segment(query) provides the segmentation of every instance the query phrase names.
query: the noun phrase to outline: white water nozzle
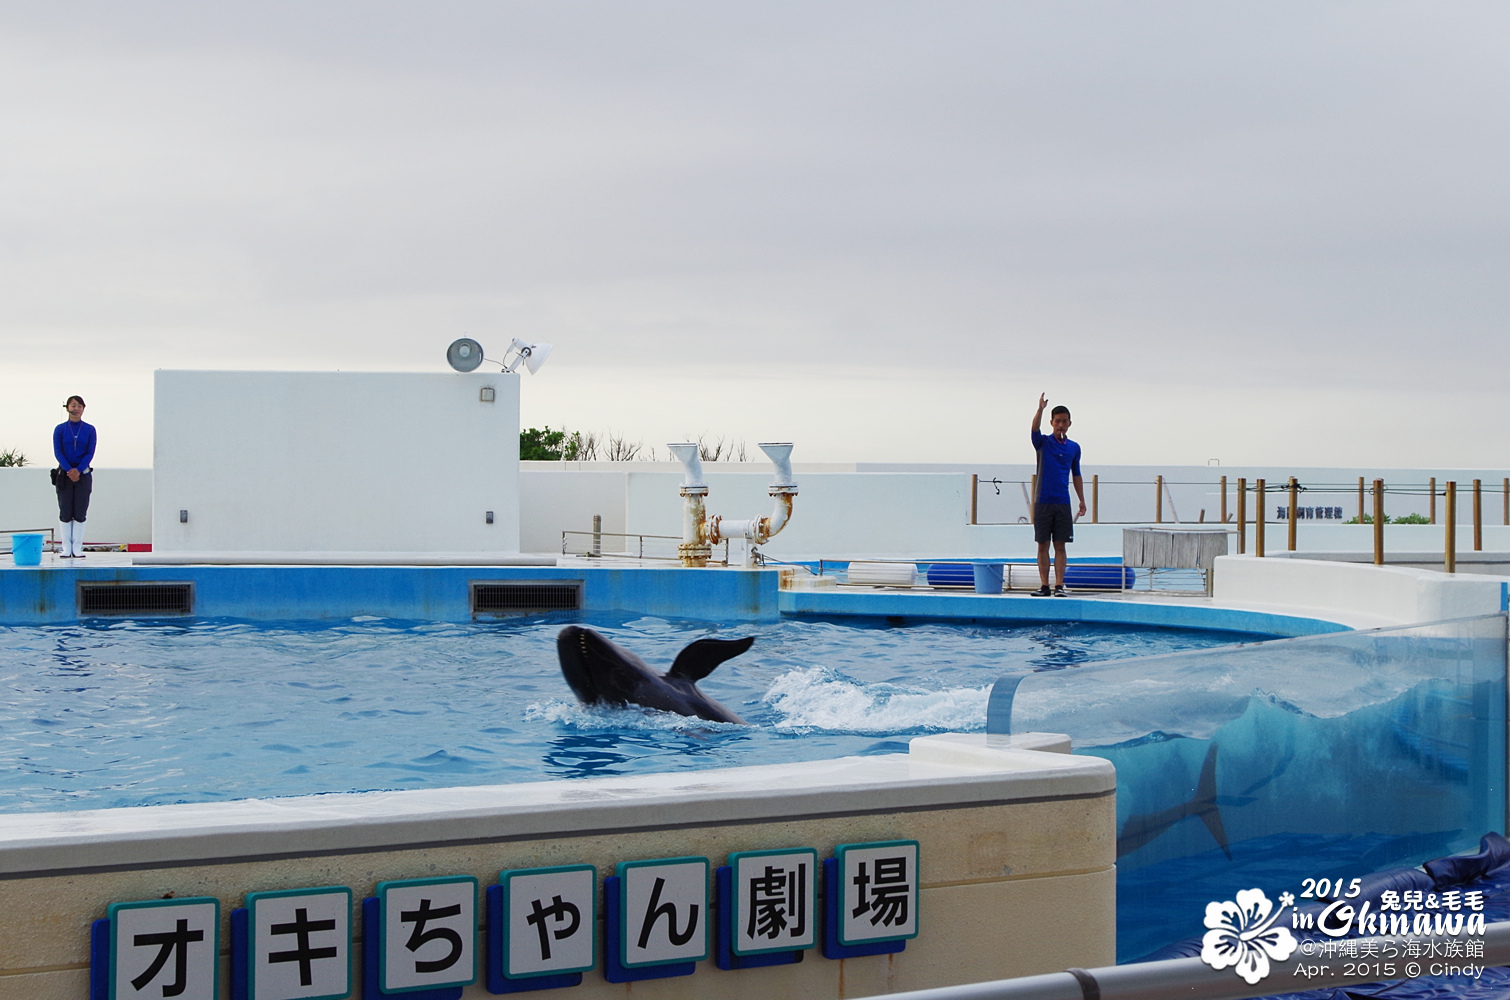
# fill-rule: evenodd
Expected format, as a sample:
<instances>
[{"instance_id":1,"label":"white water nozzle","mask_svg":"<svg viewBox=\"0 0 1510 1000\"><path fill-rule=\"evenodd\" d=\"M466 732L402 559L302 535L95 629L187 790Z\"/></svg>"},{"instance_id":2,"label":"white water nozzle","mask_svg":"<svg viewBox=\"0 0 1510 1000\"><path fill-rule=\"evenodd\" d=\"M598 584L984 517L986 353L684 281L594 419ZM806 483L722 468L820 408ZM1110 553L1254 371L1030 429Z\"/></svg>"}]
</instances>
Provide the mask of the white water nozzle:
<instances>
[{"instance_id":1,"label":"white water nozzle","mask_svg":"<svg viewBox=\"0 0 1510 1000\"><path fill-rule=\"evenodd\" d=\"M797 485L791 468L790 456L793 446L791 442L759 442L758 446L774 465L774 479L770 485L772 489L788 489L795 490Z\"/></svg>"},{"instance_id":2,"label":"white water nozzle","mask_svg":"<svg viewBox=\"0 0 1510 1000\"><path fill-rule=\"evenodd\" d=\"M668 443L667 447L678 460L682 463L684 470L683 488L707 488L699 455L699 447L697 443Z\"/></svg>"}]
</instances>

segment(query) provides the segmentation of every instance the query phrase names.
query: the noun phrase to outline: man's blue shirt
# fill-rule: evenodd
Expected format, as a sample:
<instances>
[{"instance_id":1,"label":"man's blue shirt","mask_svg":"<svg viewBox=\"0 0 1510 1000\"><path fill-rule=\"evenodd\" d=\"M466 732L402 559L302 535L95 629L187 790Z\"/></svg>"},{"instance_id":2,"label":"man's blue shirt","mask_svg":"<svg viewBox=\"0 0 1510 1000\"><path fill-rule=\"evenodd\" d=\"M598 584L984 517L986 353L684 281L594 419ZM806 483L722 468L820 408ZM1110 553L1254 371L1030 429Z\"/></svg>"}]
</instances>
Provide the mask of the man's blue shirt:
<instances>
[{"instance_id":1,"label":"man's blue shirt","mask_svg":"<svg viewBox=\"0 0 1510 1000\"><path fill-rule=\"evenodd\" d=\"M1031 436L1033 445L1038 452L1038 503L1071 503L1069 485L1070 476L1081 476L1080 467L1081 448L1078 444L1066 438L1062 443L1052 435L1045 435L1035 429Z\"/></svg>"}]
</instances>

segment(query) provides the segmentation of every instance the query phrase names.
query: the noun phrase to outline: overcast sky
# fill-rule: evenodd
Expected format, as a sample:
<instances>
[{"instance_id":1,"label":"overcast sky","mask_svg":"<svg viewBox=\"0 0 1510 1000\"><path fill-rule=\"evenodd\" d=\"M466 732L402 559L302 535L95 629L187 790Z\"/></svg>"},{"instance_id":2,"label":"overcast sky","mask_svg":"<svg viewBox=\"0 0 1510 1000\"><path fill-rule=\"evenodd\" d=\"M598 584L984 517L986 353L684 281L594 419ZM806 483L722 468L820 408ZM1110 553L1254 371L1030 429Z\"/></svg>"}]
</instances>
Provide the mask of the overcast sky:
<instances>
[{"instance_id":1,"label":"overcast sky","mask_svg":"<svg viewBox=\"0 0 1510 1000\"><path fill-rule=\"evenodd\" d=\"M796 441L797 461L1028 461L1024 432L1039 391L1071 406L1088 462L1418 466L1510 464L1510 113L1510 4L1496 3L1148 2L374 3L0 3L0 448L19 446L44 463L64 396L81 392L100 431L100 465L150 465L154 368L443 370L446 344L468 334L497 355L513 336L556 343L550 362L523 385L523 422L622 433L656 447L688 434ZM340 438L361 429L311 428Z\"/></svg>"}]
</instances>

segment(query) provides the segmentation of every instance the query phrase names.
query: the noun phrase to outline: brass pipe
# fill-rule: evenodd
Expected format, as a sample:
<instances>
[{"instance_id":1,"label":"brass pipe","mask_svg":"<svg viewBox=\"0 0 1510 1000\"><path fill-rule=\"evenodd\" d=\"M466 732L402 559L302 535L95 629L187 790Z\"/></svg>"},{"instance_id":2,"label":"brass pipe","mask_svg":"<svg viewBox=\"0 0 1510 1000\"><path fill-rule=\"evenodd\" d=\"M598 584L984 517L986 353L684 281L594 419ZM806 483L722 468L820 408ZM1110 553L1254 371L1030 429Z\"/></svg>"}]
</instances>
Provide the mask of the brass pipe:
<instances>
[{"instance_id":1,"label":"brass pipe","mask_svg":"<svg viewBox=\"0 0 1510 1000\"><path fill-rule=\"evenodd\" d=\"M1256 509L1255 526L1255 556L1261 558L1265 556L1265 531L1266 515L1265 480L1261 478L1256 481L1255 490L1255 505Z\"/></svg>"},{"instance_id":2,"label":"brass pipe","mask_svg":"<svg viewBox=\"0 0 1510 1000\"><path fill-rule=\"evenodd\" d=\"M1163 503L1163 476L1159 474L1156 478L1156 523L1163 523L1162 513Z\"/></svg>"},{"instance_id":3,"label":"brass pipe","mask_svg":"<svg viewBox=\"0 0 1510 1000\"><path fill-rule=\"evenodd\" d=\"M1446 481L1445 488L1445 571L1449 573L1455 573L1456 567L1455 535L1456 527L1456 481Z\"/></svg>"},{"instance_id":4,"label":"brass pipe","mask_svg":"<svg viewBox=\"0 0 1510 1000\"><path fill-rule=\"evenodd\" d=\"M1099 476L1094 473L1092 478L1091 507L1092 523L1099 523Z\"/></svg>"},{"instance_id":5,"label":"brass pipe","mask_svg":"<svg viewBox=\"0 0 1510 1000\"><path fill-rule=\"evenodd\" d=\"M1429 480L1429 523L1433 524L1437 524L1436 499L1436 478L1432 476Z\"/></svg>"},{"instance_id":6,"label":"brass pipe","mask_svg":"<svg viewBox=\"0 0 1510 1000\"><path fill-rule=\"evenodd\" d=\"M1298 486L1296 478L1291 476L1288 483L1288 551L1296 551L1297 543L1297 525L1298 511L1297 504Z\"/></svg>"},{"instance_id":7,"label":"brass pipe","mask_svg":"<svg viewBox=\"0 0 1510 1000\"><path fill-rule=\"evenodd\" d=\"M1482 481L1476 478L1473 482L1473 529L1474 551L1482 551Z\"/></svg>"},{"instance_id":8,"label":"brass pipe","mask_svg":"<svg viewBox=\"0 0 1510 1000\"><path fill-rule=\"evenodd\" d=\"M1224 475L1220 477L1221 496L1220 507L1220 522L1225 525L1228 519L1227 511L1228 507L1227 502L1227 477Z\"/></svg>"},{"instance_id":9,"label":"brass pipe","mask_svg":"<svg viewBox=\"0 0 1510 1000\"><path fill-rule=\"evenodd\" d=\"M1365 508L1365 481L1363 476L1358 477L1358 511L1357 520L1360 525L1365 522L1366 509Z\"/></svg>"},{"instance_id":10,"label":"brass pipe","mask_svg":"<svg viewBox=\"0 0 1510 1000\"><path fill-rule=\"evenodd\" d=\"M974 525L978 524L978 474L971 474L970 516L969 524Z\"/></svg>"},{"instance_id":11,"label":"brass pipe","mask_svg":"<svg viewBox=\"0 0 1510 1000\"><path fill-rule=\"evenodd\" d=\"M1375 478L1373 485L1373 521L1374 565L1384 565L1384 480Z\"/></svg>"}]
</instances>

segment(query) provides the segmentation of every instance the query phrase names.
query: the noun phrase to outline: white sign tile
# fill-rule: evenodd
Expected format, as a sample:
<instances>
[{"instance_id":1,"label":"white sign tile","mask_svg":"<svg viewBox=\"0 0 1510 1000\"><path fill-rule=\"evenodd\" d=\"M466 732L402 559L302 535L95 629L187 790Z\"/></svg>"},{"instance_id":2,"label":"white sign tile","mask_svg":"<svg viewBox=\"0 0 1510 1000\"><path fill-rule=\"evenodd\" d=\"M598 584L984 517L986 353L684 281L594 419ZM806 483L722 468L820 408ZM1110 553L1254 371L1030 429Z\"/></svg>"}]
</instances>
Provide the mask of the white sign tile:
<instances>
[{"instance_id":1,"label":"white sign tile","mask_svg":"<svg viewBox=\"0 0 1510 1000\"><path fill-rule=\"evenodd\" d=\"M740 852L730 856L732 905L732 945L738 956L810 948L816 943L815 911L817 855L813 849L794 849L785 851Z\"/></svg>"},{"instance_id":2,"label":"white sign tile","mask_svg":"<svg viewBox=\"0 0 1510 1000\"><path fill-rule=\"evenodd\" d=\"M341 886L247 894L251 1000L335 1000L351 993L351 923L352 891Z\"/></svg>"},{"instance_id":3,"label":"white sign tile","mask_svg":"<svg viewBox=\"0 0 1510 1000\"><path fill-rule=\"evenodd\" d=\"M385 992L401 992L470 984L476 980L477 928L477 881L470 877L444 878L383 882L376 888L381 902L381 989Z\"/></svg>"},{"instance_id":4,"label":"white sign tile","mask_svg":"<svg viewBox=\"0 0 1510 1000\"><path fill-rule=\"evenodd\" d=\"M506 871L499 875L504 894L504 974L510 978L586 971L594 967L596 956L596 868L587 865Z\"/></svg>"},{"instance_id":5,"label":"white sign tile","mask_svg":"<svg viewBox=\"0 0 1510 1000\"><path fill-rule=\"evenodd\" d=\"M111 904L108 913L112 923L110 984L112 1000L216 1000L219 950L219 901L207 897Z\"/></svg>"},{"instance_id":6,"label":"white sign tile","mask_svg":"<svg viewBox=\"0 0 1510 1000\"><path fill-rule=\"evenodd\" d=\"M627 967L632 967L704 960L709 953L708 906L709 861L700 857L683 857L661 860L620 863L622 928L621 963Z\"/></svg>"},{"instance_id":7,"label":"white sign tile","mask_svg":"<svg viewBox=\"0 0 1510 1000\"><path fill-rule=\"evenodd\" d=\"M836 850L840 872L840 887L843 903L840 914L840 944L850 945L869 941L915 937L917 932L918 887L917 870L919 850L917 841L896 841L883 843L840 845Z\"/></svg>"}]
</instances>

